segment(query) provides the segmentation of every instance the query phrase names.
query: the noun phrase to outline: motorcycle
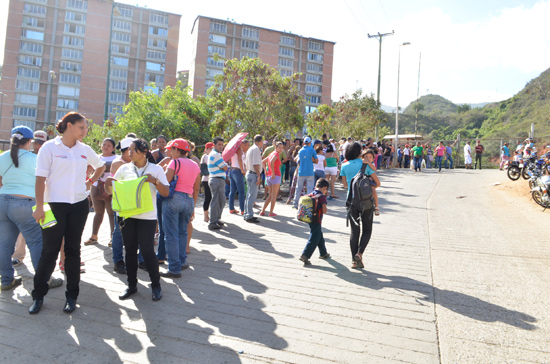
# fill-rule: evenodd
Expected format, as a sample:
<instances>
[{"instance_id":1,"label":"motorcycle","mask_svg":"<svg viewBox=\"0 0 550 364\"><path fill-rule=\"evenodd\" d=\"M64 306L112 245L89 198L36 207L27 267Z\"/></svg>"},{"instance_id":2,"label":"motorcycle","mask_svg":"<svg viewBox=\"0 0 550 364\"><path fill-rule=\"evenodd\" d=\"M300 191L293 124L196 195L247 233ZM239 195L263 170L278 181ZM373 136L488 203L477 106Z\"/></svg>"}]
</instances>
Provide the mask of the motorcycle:
<instances>
[{"instance_id":1,"label":"motorcycle","mask_svg":"<svg viewBox=\"0 0 550 364\"><path fill-rule=\"evenodd\" d=\"M546 175L542 175L537 177L534 182L534 186L531 191L533 200L538 204L546 209L546 208L550 208L550 196L549 192L550 188L550 176Z\"/></svg>"},{"instance_id":2,"label":"motorcycle","mask_svg":"<svg viewBox=\"0 0 550 364\"><path fill-rule=\"evenodd\" d=\"M520 177L522 173L521 172L522 165L517 161L511 161L508 167L507 174L508 178L514 181L518 180Z\"/></svg>"}]
</instances>

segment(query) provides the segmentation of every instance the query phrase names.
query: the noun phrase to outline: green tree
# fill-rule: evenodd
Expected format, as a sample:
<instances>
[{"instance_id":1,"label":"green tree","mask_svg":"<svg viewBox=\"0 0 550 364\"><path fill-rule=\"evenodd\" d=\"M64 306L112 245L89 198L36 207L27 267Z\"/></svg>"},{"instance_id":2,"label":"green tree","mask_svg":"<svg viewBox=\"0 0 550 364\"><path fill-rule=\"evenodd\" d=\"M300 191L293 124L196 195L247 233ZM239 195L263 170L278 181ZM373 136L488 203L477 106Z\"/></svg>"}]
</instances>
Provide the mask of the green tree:
<instances>
[{"instance_id":1,"label":"green tree","mask_svg":"<svg viewBox=\"0 0 550 364\"><path fill-rule=\"evenodd\" d=\"M333 123L336 136L351 136L357 139L361 139L374 134L374 127L376 123L381 123L385 121L384 114L380 107L380 104L375 100L374 95L363 95L361 88L350 95L346 94L340 98L340 100L334 104L335 114Z\"/></svg>"},{"instance_id":2,"label":"green tree","mask_svg":"<svg viewBox=\"0 0 550 364\"><path fill-rule=\"evenodd\" d=\"M308 135L318 138L324 133L327 133L334 136L335 129L333 123L333 118L336 112L331 106L325 105L320 105L316 110L308 114L306 120L306 124Z\"/></svg>"},{"instance_id":3,"label":"green tree","mask_svg":"<svg viewBox=\"0 0 550 364\"><path fill-rule=\"evenodd\" d=\"M210 139L210 121L212 117L212 111L209 107L204 97L198 97L194 99L190 96L188 88L182 88L179 80L174 87L167 86L159 96L150 91L131 92L129 96L130 102L123 108L124 113L117 118L117 133L123 135L132 132L142 138L149 140L162 134L166 136L168 140L176 138L185 138L198 144L202 144Z\"/></svg>"},{"instance_id":4,"label":"green tree","mask_svg":"<svg viewBox=\"0 0 550 364\"><path fill-rule=\"evenodd\" d=\"M303 99L300 95L293 81L299 79L300 74L295 74L290 77L284 77L275 69L256 58L252 59L245 57L240 60L234 59L226 60L223 74L215 76L215 84L208 91L211 104L215 112L215 116L212 125L212 135L220 135L229 138L239 132L247 132L252 135L261 134L268 139L286 132L294 132L303 127L304 121L302 111Z\"/></svg>"},{"instance_id":5,"label":"green tree","mask_svg":"<svg viewBox=\"0 0 550 364\"><path fill-rule=\"evenodd\" d=\"M462 104L457 106L457 113L463 113L468 111L471 110L471 106L468 104Z\"/></svg>"}]
</instances>

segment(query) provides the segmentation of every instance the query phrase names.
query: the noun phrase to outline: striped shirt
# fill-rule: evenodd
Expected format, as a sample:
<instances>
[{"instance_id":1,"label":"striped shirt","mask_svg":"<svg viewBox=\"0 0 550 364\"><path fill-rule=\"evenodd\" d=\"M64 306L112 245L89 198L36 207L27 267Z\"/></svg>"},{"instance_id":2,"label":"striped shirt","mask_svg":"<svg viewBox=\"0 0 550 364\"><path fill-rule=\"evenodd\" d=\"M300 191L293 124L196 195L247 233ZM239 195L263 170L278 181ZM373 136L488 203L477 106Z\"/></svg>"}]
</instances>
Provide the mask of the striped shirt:
<instances>
[{"instance_id":1,"label":"striped shirt","mask_svg":"<svg viewBox=\"0 0 550 364\"><path fill-rule=\"evenodd\" d=\"M226 172L222 169L227 166L227 165L222 158L222 154L216 151L217 150L213 150L208 156L208 161L209 179L220 177L226 179Z\"/></svg>"}]
</instances>

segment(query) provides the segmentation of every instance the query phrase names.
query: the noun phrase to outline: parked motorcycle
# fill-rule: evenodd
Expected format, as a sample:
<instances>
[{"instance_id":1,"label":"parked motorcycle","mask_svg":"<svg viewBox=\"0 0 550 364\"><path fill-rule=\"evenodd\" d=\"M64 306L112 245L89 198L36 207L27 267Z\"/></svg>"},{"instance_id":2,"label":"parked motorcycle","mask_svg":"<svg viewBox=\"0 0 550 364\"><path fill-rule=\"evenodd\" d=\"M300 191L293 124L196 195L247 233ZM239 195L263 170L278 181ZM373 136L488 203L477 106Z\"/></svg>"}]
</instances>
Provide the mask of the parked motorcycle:
<instances>
[{"instance_id":1,"label":"parked motorcycle","mask_svg":"<svg viewBox=\"0 0 550 364\"><path fill-rule=\"evenodd\" d=\"M549 192L550 188L550 176L546 175L538 176L534 182L534 185L531 191L533 200L542 207L546 208L550 208L550 196Z\"/></svg>"}]
</instances>

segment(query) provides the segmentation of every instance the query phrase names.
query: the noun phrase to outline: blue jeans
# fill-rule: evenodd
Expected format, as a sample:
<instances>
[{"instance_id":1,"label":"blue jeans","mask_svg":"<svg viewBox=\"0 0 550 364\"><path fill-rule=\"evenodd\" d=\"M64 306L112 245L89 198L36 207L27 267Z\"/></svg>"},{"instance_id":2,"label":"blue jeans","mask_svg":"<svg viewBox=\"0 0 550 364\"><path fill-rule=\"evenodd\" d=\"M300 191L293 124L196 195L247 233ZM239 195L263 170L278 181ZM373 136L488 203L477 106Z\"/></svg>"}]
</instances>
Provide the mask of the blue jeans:
<instances>
[{"instance_id":1,"label":"blue jeans","mask_svg":"<svg viewBox=\"0 0 550 364\"><path fill-rule=\"evenodd\" d=\"M165 233L165 244L168 260L168 268L169 272L177 274L181 273L181 266L186 263L187 253L186 253L188 233L187 227L194 210L194 199L185 193L176 191L173 197L164 201L162 213L163 215L163 226Z\"/></svg>"},{"instance_id":2,"label":"blue jeans","mask_svg":"<svg viewBox=\"0 0 550 364\"><path fill-rule=\"evenodd\" d=\"M430 156L427 156L426 159L426 168L432 168L432 164L431 166L432 163L430 159Z\"/></svg>"},{"instance_id":3,"label":"blue jeans","mask_svg":"<svg viewBox=\"0 0 550 364\"><path fill-rule=\"evenodd\" d=\"M299 174L297 181L295 195L294 203L294 207L297 208L298 207L298 203L301 196L301 190L302 192L304 181L307 185L307 194L309 194L313 192L314 188L314 177L313 175L309 176L300 176Z\"/></svg>"},{"instance_id":4,"label":"blue jeans","mask_svg":"<svg viewBox=\"0 0 550 364\"><path fill-rule=\"evenodd\" d=\"M21 233L25 239L30 252L32 263L35 270L37 269L42 250L42 229L32 216L32 207L36 204L34 199L20 197L4 194L0 194L0 265L1 285L7 285L11 284L14 278L14 270L12 264L11 257L14 253L15 245L19 233Z\"/></svg>"},{"instance_id":5,"label":"blue jeans","mask_svg":"<svg viewBox=\"0 0 550 364\"><path fill-rule=\"evenodd\" d=\"M115 211L114 213L115 221L113 234L112 237L112 243L113 263L118 263L116 262L124 261L123 254L123 244L122 235L118 221L118 217Z\"/></svg>"},{"instance_id":6,"label":"blue jeans","mask_svg":"<svg viewBox=\"0 0 550 364\"><path fill-rule=\"evenodd\" d=\"M245 205L245 190L244 179L242 173L240 169L231 169L230 174L229 172L230 182L229 205L229 210L235 210L235 206L234 201L237 191L239 195L239 203L240 211L244 211Z\"/></svg>"},{"instance_id":7,"label":"blue jeans","mask_svg":"<svg viewBox=\"0 0 550 364\"><path fill-rule=\"evenodd\" d=\"M324 178L326 177L325 172L324 170L315 170L314 173L314 184L316 184L318 179L320 178Z\"/></svg>"},{"instance_id":8,"label":"blue jeans","mask_svg":"<svg viewBox=\"0 0 550 364\"><path fill-rule=\"evenodd\" d=\"M310 223L310 232L309 239L302 253L304 255L309 259L317 247L319 248L319 252L321 256L326 255L327 253L325 242L322 231L321 223Z\"/></svg>"},{"instance_id":9,"label":"blue jeans","mask_svg":"<svg viewBox=\"0 0 550 364\"><path fill-rule=\"evenodd\" d=\"M442 167L443 157L444 156L436 156L435 167L439 169L440 171Z\"/></svg>"},{"instance_id":10,"label":"blue jeans","mask_svg":"<svg viewBox=\"0 0 550 364\"><path fill-rule=\"evenodd\" d=\"M417 168L419 170L421 170L421 165L422 157L420 156L416 157L415 155L414 158L414 168L416 172Z\"/></svg>"},{"instance_id":11,"label":"blue jeans","mask_svg":"<svg viewBox=\"0 0 550 364\"><path fill-rule=\"evenodd\" d=\"M449 160L450 162L450 168L452 169L453 167L453 160L451 155L447 154L447 159L445 161L445 167L446 169L449 168L448 165Z\"/></svg>"},{"instance_id":12,"label":"blue jeans","mask_svg":"<svg viewBox=\"0 0 550 364\"><path fill-rule=\"evenodd\" d=\"M249 171L246 175L247 191L246 199L245 204L245 210L244 219L246 220L250 219L254 216L253 207L257 197L258 191L258 187L257 182L260 177L255 173Z\"/></svg>"}]
</instances>

